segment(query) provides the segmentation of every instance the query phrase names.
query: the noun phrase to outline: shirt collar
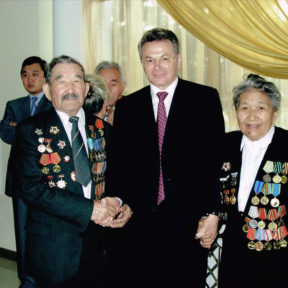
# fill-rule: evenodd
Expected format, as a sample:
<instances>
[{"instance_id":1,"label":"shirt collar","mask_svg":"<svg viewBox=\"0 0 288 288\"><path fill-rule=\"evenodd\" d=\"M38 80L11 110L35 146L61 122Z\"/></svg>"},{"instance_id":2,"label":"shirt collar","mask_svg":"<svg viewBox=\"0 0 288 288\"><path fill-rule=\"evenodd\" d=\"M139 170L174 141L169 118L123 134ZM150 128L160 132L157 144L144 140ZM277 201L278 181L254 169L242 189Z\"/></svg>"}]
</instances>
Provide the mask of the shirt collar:
<instances>
[{"instance_id":1,"label":"shirt collar","mask_svg":"<svg viewBox=\"0 0 288 288\"><path fill-rule=\"evenodd\" d=\"M70 116L64 112L62 111L57 110L55 109L62 122L64 126L66 126L70 124L71 126L71 123L69 121ZM75 116L79 117L79 121L80 125L85 125L85 114L83 108L81 108Z\"/></svg>"},{"instance_id":2,"label":"shirt collar","mask_svg":"<svg viewBox=\"0 0 288 288\"><path fill-rule=\"evenodd\" d=\"M29 94L30 99L30 101L33 96L33 98L36 97L37 98L36 103L36 105L39 103L42 98L44 94L44 92L42 92L37 95L36 96Z\"/></svg>"},{"instance_id":3,"label":"shirt collar","mask_svg":"<svg viewBox=\"0 0 288 288\"><path fill-rule=\"evenodd\" d=\"M266 134L266 135L258 140L254 141L252 141L247 137L244 135L243 135L240 148L240 151L242 151L245 145L257 147L263 147L263 148L268 146L271 142L275 131L275 126L272 126Z\"/></svg>"},{"instance_id":4,"label":"shirt collar","mask_svg":"<svg viewBox=\"0 0 288 288\"><path fill-rule=\"evenodd\" d=\"M160 90L159 88L152 84L150 84L152 95L153 97L158 95L156 94L161 91L165 91L169 94L167 95L174 95L174 92L178 83L178 77L164 90Z\"/></svg>"}]
</instances>

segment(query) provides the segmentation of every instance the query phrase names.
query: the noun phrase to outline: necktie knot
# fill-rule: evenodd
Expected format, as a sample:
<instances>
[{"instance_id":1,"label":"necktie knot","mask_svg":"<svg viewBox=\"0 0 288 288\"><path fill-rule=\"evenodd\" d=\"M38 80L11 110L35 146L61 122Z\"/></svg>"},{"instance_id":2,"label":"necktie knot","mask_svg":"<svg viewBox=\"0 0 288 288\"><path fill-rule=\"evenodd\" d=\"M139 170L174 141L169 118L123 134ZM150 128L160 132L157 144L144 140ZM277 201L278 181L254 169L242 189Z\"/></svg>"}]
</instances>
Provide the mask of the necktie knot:
<instances>
[{"instance_id":1,"label":"necktie knot","mask_svg":"<svg viewBox=\"0 0 288 288\"><path fill-rule=\"evenodd\" d=\"M157 94L156 94L158 97L160 102L163 102L167 96L169 94L165 91L161 91L163 92L157 92Z\"/></svg>"},{"instance_id":2,"label":"necktie knot","mask_svg":"<svg viewBox=\"0 0 288 288\"><path fill-rule=\"evenodd\" d=\"M69 117L69 122L73 123L71 124L78 123L79 119L80 118L76 116L73 116Z\"/></svg>"}]
</instances>

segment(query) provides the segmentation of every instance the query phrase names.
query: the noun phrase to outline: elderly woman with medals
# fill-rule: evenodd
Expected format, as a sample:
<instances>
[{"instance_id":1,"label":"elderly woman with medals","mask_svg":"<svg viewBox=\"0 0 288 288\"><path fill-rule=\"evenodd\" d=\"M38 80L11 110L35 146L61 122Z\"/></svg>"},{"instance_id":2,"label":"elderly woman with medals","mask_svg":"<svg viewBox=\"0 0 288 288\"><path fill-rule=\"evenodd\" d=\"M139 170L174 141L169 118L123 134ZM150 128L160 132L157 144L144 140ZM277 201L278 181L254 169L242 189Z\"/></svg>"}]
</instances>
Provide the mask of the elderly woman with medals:
<instances>
[{"instance_id":1,"label":"elderly woman with medals","mask_svg":"<svg viewBox=\"0 0 288 288\"><path fill-rule=\"evenodd\" d=\"M227 217L223 238L223 248L219 271L219 288L246 287L287 287L286 262L288 258L287 235L288 221L287 217L288 193L287 175L288 171L288 131L274 126L275 121L280 104L281 96L278 90L274 84L255 74L250 74L245 80L233 89L233 99L240 131L229 132L224 137L220 180L221 184L222 209Z\"/></svg>"}]
</instances>

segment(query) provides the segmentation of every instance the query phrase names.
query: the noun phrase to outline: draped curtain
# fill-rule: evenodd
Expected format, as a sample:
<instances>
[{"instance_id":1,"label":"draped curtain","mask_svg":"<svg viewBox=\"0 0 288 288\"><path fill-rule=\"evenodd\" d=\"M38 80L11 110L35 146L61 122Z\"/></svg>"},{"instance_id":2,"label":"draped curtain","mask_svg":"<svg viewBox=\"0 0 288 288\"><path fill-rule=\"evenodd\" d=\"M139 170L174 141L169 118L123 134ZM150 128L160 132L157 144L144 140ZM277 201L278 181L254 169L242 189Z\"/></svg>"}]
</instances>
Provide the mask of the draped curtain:
<instances>
[{"instance_id":1,"label":"draped curtain","mask_svg":"<svg viewBox=\"0 0 288 288\"><path fill-rule=\"evenodd\" d=\"M142 68L137 49L137 45L146 30L156 27L161 27L173 30L180 40L181 46L182 64L178 74L185 79L218 88L223 109L226 131L238 129L235 113L232 102L232 90L242 79L246 75L252 71L261 75L274 82L282 93L282 103L276 124L284 128L288 128L288 93L288 80L280 78L288 78L288 49L287 2L280 0L168 0L106 0L83 0L83 16L83 62L87 72L92 73L99 62L103 60L113 60L119 63L123 69L127 80L126 95L148 84ZM198 109L205 109L205 99L203 99L203 106ZM208 133L210 127L204 127Z\"/></svg>"}]
</instances>

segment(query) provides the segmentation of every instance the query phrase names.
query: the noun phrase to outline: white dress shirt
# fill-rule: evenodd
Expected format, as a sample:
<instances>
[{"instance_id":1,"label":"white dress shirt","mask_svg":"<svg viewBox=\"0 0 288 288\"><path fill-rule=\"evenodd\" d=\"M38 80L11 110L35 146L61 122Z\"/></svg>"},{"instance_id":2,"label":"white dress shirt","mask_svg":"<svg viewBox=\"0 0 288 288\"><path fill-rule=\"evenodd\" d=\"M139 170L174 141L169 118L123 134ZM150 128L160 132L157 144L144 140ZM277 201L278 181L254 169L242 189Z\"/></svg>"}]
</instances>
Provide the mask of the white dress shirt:
<instances>
[{"instance_id":1,"label":"white dress shirt","mask_svg":"<svg viewBox=\"0 0 288 288\"><path fill-rule=\"evenodd\" d=\"M79 117L78 126L80 132L83 139L87 154L88 154L88 148L86 131L85 126L85 114L83 109L81 108L75 116ZM72 146L71 136L72 124L73 123L69 122L69 118L70 116L65 113L61 111L56 110L56 111L59 116L62 123L64 127L71 146ZM86 187L82 186L85 199L86 198L91 199L91 189L92 181L90 181L90 182Z\"/></svg>"},{"instance_id":2,"label":"white dress shirt","mask_svg":"<svg viewBox=\"0 0 288 288\"><path fill-rule=\"evenodd\" d=\"M161 90L155 86L151 84L150 85L150 89L151 93L152 101L154 112L155 119L157 122L157 116L159 99L157 95L158 92L161 92L166 91L168 94L165 99L164 102L166 113L167 119L169 114L170 108L175 90L178 83L178 76L175 81L168 87L164 90Z\"/></svg>"},{"instance_id":3,"label":"white dress shirt","mask_svg":"<svg viewBox=\"0 0 288 288\"><path fill-rule=\"evenodd\" d=\"M248 139L245 135L243 135L240 149L242 152L242 161L240 178L240 182L238 196L238 211L242 212L244 211L253 185L260 165L262 161L269 144L271 143L275 130L275 126L272 126L265 136L260 139L256 141L252 141Z\"/></svg>"}]
</instances>

